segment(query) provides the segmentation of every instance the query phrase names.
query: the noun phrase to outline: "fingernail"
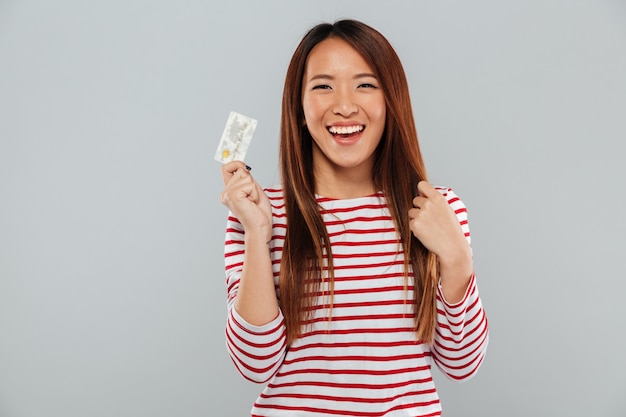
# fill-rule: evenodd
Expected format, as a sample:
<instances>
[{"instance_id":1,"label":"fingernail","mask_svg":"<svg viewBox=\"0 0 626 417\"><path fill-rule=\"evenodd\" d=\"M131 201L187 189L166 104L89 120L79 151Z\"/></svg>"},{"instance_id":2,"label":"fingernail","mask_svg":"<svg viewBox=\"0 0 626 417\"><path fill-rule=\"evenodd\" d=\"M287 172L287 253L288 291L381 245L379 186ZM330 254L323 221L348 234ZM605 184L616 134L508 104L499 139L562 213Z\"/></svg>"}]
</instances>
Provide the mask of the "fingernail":
<instances>
[{"instance_id":1,"label":"fingernail","mask_svg":"<svg viewBox=\"0 0 626 417\"><path fill-rule=\"evenodd\" d=\"M249 172L252 168L250 166L246 165L245 167Z\"/></svg>"}]
</instances>

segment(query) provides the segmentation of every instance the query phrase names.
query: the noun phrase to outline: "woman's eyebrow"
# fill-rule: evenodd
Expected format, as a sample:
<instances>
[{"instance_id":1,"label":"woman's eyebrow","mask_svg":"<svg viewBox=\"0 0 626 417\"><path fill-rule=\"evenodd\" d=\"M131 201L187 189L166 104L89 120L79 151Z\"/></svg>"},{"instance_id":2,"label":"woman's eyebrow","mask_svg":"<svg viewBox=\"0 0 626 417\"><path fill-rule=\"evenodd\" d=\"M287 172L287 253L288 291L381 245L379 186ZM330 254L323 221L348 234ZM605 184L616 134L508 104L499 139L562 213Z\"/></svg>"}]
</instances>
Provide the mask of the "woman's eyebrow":
<instances>
[{"instance_id":1,"label":"woman's eyebrow","mask_svg":"<svg viewBox=\"0 0 626 417\"><path fill-rule=\"evenodd\" d=\"M313 76L308 80L309 82L322 79L325 80L331 80L335 78L330 75L326 74L318 74Z\"/></svg>"},{"instance_id":2,"label":"woman's eyebrow","mask_svg":"<svg viewBox=\"0 0 626 417\"><path fill-rule=\"evenodd\" d=\"M375 74L371 73L359 73L361 74L357 74L352 78L356 79L361 78L377 78L377 76Z\"/></svg>"}]
</instances>

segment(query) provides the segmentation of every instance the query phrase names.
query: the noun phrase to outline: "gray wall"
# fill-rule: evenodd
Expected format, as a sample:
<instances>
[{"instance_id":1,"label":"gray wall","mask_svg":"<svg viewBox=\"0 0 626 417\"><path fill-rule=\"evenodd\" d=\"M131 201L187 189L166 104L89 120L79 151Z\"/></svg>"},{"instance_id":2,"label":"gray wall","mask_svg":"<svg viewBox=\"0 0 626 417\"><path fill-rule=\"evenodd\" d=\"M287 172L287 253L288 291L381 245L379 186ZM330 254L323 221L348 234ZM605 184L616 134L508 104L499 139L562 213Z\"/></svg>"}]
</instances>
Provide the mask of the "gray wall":
<instances>
[{"instance_id":1,"label":"gray wall","mask_svg":"<svg viewBox=\"0 0 626 417\"><path fill-rule=\"evenodd\" d=\"M417 125L432 182L453 187L468 205L479 285L491 324L491 342L485 365L472 381L456 385L437 377L446 417L626 416L626 307L624 160L626 90L626 3L616 0L480 1L270 1L248 2L113 0L104 2L4 0L0 2L0 417L246 416L260 388L237 375L224 348L225 293L222 252L226 210L219 202L219 165L212 158L230 109L260 120L247 159L260 183L272 186L277 180L277 135L282 85L287 62L300 37L313 24L346 16L362 19L381 30L397 48L409 77Z\"/></svg>"}]
</instances>

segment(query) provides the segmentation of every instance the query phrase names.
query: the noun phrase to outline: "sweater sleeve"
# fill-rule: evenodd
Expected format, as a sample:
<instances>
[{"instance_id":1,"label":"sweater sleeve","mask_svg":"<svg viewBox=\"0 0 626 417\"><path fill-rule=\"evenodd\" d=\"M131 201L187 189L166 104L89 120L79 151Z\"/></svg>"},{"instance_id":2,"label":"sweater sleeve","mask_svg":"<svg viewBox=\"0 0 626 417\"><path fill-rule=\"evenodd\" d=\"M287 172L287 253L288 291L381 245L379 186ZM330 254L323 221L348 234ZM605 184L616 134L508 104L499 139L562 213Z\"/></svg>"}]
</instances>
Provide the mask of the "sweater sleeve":
<instances>
[{"instance_id":1,"label":"sweater sleeve","mask_svg":"<svg viewBox=\"0 0 626 417\"><path fill-rule=\"evenodd\" d=\"M488 321L478 291L475 274L473 274L462 300L454 304L449 303L445 298L440 283L437 289L437 323L434 343L432 349L433 360L448 378L458 381L466 381L476 374L484 358L488 342ZM470 235L466 207L451 189L439 190L447 199L451 207L455 212L466 237L470 243Z\"/></svg>"},{"instance_id":2,"label":"sweater sleeve","mask_svg":"<svg viewBox=\"0 0 626 417\"><path fill-rule=\"evenodd\" d=\"M244 229L233 215L229 214L226 232L225 245L225 264L227 295L227 306L228 312L225 332L227 349L234 364L243 377L254 382L266 382L277 372L286 352L286 330L282 313L281 311L273 321L261 326L255 326L245 321L237 312L234 306L237 295L244 262Z\"/></svg>"}]
</instances>

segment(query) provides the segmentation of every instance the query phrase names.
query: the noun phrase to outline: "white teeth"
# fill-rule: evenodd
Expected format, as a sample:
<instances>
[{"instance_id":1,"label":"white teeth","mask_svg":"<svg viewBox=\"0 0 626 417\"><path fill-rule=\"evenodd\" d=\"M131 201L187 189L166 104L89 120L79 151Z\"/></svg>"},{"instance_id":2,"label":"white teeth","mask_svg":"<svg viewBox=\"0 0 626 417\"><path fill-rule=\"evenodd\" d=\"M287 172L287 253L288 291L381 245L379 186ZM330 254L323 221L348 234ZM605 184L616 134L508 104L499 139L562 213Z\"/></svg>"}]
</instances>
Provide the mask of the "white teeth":
<instances>
[{"instance_id":1,"label":"white teeth","mask_svg":"<svg viewBox=\"0 0 626 417\"><path fill-rule=\"evenodd\" d=\"M332 134L343 134L341 135L351 134L362 131L365 127L361 125L356 125L358 126L330 126L328 131Z\"/></svg>"}]
</instances>

